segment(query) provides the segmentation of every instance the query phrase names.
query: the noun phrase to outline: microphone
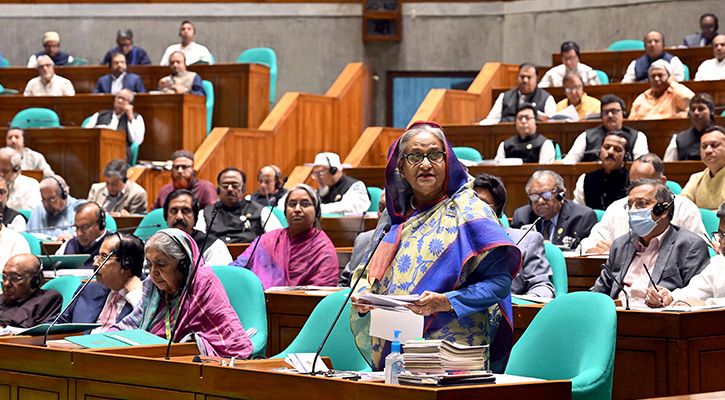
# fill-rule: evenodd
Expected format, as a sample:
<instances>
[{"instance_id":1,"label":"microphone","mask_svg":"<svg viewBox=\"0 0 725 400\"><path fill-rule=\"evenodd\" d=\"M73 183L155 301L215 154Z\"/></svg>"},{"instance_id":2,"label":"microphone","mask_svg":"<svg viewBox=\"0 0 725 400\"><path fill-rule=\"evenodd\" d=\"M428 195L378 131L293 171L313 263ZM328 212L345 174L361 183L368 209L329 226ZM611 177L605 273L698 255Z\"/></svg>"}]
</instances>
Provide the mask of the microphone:
<instances>
[{"instance_id":1,"label":"microphone","mask_svg":"<svg viewBox=\"0 0 725 400\"><path fill-rule=\"evenodd\" d=\"M374 254L385 235L391 230L391 224L386 224L383 228L381 233L377 240L375 245L370 254L366 263L365 264L363 269L353 285L351 285L350 291L347 297L343 303L335 318L317 351L313 360L311 372L308 374L316 375L315 368L316 362L324 346L341 315L346 305L349 301L357 285L364 274Z\"/></svg>"},{"instance_id":2,"label":"microphone","mask_svg":"<svg viewBox=\"0 0 725 400\"><path fill-rule=\"evenodd\" d=\"M51 260L51 255L48 250L43 241L41 239L39 242L43 251L44 251L49 260ZM57 277L57 267L63 262L59 261L57 261L50 266L52 267L55 277Z\"/></svg>"},{"instance_id":3,"label":"microphone","mask_svg":"<svg viewBox=\"0 0 725 400\"><path fill-rule=\"evenodd\" d=\"M115 252L111 251L101 264L86 281L81 287L75 294L70 301L60 312L52 322L46 330L42 344L43 347L47 347L47 340L49 333L53 326L55 326L60 318L64 313L74 302L79 296L90 282L92 282L97 274L103 267Z\"/></svg>"},{"instance_id":4,"label":"microphone","mask_svg":"<svg viewBox=\"0 0 725 400\"><path fill-rule=\"evenodd\" d=\"M605 263L604 262L601 266L601 267L605 272L617 285L624 294L625 296L626 305L625 309L630 311L629 301L629 297L626 291L623 287L614 277L612 272L607 268Z\"/></svg>"},{"instance_id":5,"label":"microphone","mask_svg":"<svg viewBox=\"0 0 725 400\"><path fill-rule=\"evenodd\" d=\"M264 231L267 223L272 216L273 214L272 210L270 209L267 217L262 226L262 232L257 239L251 252L246 264L245 263L244 268L248 267L252 259L260 240L259 238L264 234ZM283 182L284 182L288 181L287 180L286 176Z\"/></svg>"},{"instance_id":6,"label":"microphone","mask_svg":"<svg viewBox=\"0 0 725 400\"><path fill-rule=\"evenodd\" d=\"M358 235L363 232L365 225L365 219L367 212L367 210L363 212L360 221L360 225L358 231Z\"/></svg>"},{"instance_id":7,"label":"microphone","mask_svg":"<svg viewBox=\"0 0 725 400\"><path fill-rule=\"evenodd\" d=\"M129 231L137 229L148 228L159 228L163 226L160 224L152 224L150 225L144 225L134 226L116 229L116 232L120 232Z\"/></svg>"},{"instance_id":8,"label":"microphone","mask_svg":"<svg viewBox=\"0 0 725 400\"><path fill-rule=\"evenodd\" d=\"M71 228L74 226L72 225L61 225L57 226L54 226L46 227L31 229L26 229L25 232L41 232L46 230L63 229Z\"/></svg>"},{"instance_id":9,"label":"microphone","mask_svg":"<svg viewBox=\"0 0 725 400\"><path fill-rule=\"evenodd\" d=\"M215 218L216 218L221 201L217 201L214 205L211 219L208 225L202 245L199 249L199 255L194 266L190 272L190 275L187 280L187 284L183 291L180 299L180 303L175 316L173 328L167 344L166 355L165 359L169 360L170 347L176 334L179 323L179 315L184 306L188 293L192 285L202 257L202 251L206 246L207 241L210 234L210 230Z\"/></svg>"},{"instance_id":10,"label":"microphone","mask_svg":"<svg viewBox=\"0 0 725 400\"><path fill-rule=\"evenodd\" d=\"M536 225L537 224L539 223L542 218L540 215L529 227L521 238L516 242L516 246L518 246L522 241ZM545 240L549 238L544 238Z\"/></svg>"}]
</instances>

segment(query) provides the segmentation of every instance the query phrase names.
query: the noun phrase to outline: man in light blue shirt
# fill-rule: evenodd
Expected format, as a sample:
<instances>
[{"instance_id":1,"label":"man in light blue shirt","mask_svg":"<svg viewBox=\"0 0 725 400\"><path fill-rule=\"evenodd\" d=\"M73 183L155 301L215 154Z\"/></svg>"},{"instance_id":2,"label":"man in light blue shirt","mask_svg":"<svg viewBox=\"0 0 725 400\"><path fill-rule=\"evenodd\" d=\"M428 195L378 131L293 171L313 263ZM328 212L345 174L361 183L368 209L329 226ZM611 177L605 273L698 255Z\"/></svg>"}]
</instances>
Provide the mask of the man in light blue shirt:
<instances>
[{"instance_id":1,"label":"man in light blue shirt","mask_svg":"<svg viewBox=\"0 0 725 400\"><path fill-rule=\"evenodd\" d=\"M44 177L40 184L40 191L42 203L33 210L27 225L27 231L41 237L48 238L52 240L63 241L71 239L74 235L75 206L84 200L80 200L70 196L68 186L64 179L57 175Z\"/></svg>"}]
</instances>

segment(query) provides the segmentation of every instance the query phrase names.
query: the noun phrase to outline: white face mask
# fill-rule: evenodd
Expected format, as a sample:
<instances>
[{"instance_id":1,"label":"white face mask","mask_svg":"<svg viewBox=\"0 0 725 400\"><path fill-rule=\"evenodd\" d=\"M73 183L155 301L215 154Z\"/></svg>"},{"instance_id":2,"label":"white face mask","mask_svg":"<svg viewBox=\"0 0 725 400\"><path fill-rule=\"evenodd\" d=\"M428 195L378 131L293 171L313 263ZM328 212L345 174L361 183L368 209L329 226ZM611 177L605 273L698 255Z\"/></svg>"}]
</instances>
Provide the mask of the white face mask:
<instances>
[{"instance_id":1,"label":"white face mask","mask_svg":"<svg viewBox=\"0 0 725 400\"><path fill-rule=\"evenodd\" d=\"M634 233L641 237L646 236L654 230L657 224L657 222L652 219L652 208L647 208L645 209L636 209L628 210L629 224L630 227Z\"/></svg>"}]
</instances>

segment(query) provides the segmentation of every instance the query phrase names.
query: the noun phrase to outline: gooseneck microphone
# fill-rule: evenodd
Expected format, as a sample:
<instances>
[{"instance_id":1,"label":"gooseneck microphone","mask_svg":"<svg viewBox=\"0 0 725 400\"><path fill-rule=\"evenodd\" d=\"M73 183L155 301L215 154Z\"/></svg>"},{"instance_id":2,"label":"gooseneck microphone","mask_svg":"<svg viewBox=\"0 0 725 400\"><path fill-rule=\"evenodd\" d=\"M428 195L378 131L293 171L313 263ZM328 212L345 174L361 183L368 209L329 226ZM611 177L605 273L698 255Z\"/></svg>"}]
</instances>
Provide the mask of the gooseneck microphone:
<instances>
[{"instance_id":1,"label":"gooseneck microphone","mask_svg":"<svg viewBox=\"0 0 725 400\"><path fill-rule=\"evenodd\" d=\"M378 247L385 235L391 230L391 224L386 224L377 240L375 245L370 254L366 263L365 264L363 269L357 278L354 284L350 286L350 291L342 305L317 351L313 360L311 371L309 374L314 375L318 374L315 370L316 362L319 357L322 350L331 333L345 308L346 305L350 299L357 285L364 274Z\"/></svg>"},{"instance_id":2,"label":"gooseneck microphone","mask_svg":"<svg viewBox=\"0 0 725 400\"><path fill-rule=\"evenodd\" d=\"M529 227L521 238L516 242L516 246L518 246L523 240L532 230L540 221L542 218L540 215ZM543 238L546 240L549 238Z\"/></svg>"},{"instance_id":3,"label":"gooseneck microphone","mask_svg":"<svg viewBox=\"0 0 725 400\"><path fill-rule=\"evenodd\" d=\"M47 347L47 339L52 327L56 325L58 321L64 313L74 302L79 296L87 286L93 280L97 274L103 267L111 257L114 255L115 251L111 251L103 261L101 264L86 281L81 287L75 294L70 301L60 312L48 327L44 335L43 344L42 342L43 347Z\"/></svg>"},{"instance_id":4,"label":"gooseneck microphone","mask_svg":"<svg viewBox=\"0 0 725 400\"><path fill-rule=\"evenodd\" d=\"M612 272L607 268L605 263L604 262L601 266L601 267L605 272L617 285L624 294L625 296L626 305L625 309L630 311L629 298L628 294L626 291L620 283L621 282L617 281Z\"/></svg>"},{"instance_id":5,"label":"gooseneck microphone","mask_svg":"<svg viewBox=\"0 0 725 400\"><path fill-rule=\"evenodd\" d=\"M202 253L206 245L210 232L211 227L217 215L220 201L217 201L214 205L211 219L207 227L203 243L199 249L199 256L198 256L194 266L190 272L190 275L187 280L187 284L182 293L179 306L176 312L173 327L167 346L165 359L169 361L170 348L177 331L179 323L179 316L185 304L187 296L192 285L202 257Z\"/></svg>"},{"instance_id":6,"label":"gooseneck microphone","mask_svg":"<svg viewBox=\"0 0 725 400\"><path fill-rule=\"evenodd\" d=\"M270 208L269 213L262 226L262 232L254 244L254 246L251 252L246 264L245 263L244 268L248 268L249 265L252 259L257 247L259 244L261 235L263 235L265 231L266 225L273 214L273 212ZM286 183L288 178L286 177L285 177L281 186L282 186Z\"/></svg>"}]
</instances>

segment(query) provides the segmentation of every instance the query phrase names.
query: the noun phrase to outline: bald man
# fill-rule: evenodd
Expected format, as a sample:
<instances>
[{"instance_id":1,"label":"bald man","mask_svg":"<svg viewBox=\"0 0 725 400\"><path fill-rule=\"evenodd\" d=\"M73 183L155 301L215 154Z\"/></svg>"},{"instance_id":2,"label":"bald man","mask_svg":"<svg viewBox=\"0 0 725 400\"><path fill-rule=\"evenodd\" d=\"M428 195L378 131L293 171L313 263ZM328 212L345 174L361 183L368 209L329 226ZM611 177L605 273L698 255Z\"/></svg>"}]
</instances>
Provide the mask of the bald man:
<instances>
[{"instance_id":1,"label":"bald man","mask_svg":"<svg viewBox=\"0 0 725 400\"><path fill-rule=\"evenodd\" d=\"M13 256L6 264L2 273L2 288L3 294L0 294L0 328L9 326L23 328L28 328L43 323L60 311L63 300L61 294L54 290L47 290L39 289L43 281L40 260L35 255L25 253Z\"/></svg>"},{"instance_id":2,"label":"bald man","mask_svg":"<svg viewBox=\"0 0 725 400\"><path fill-rule=\"evenodd\" d=\"M286 195L288 190L282 187L283 181L282 174L280 168L275 165L270 164L263 167L259 170L257 178L260 189L252 193L251 200L256 203L260 204L264 206L269 206L273 207L282 205L285 201L281 201Z\"/></svg>"}]
</instances>

